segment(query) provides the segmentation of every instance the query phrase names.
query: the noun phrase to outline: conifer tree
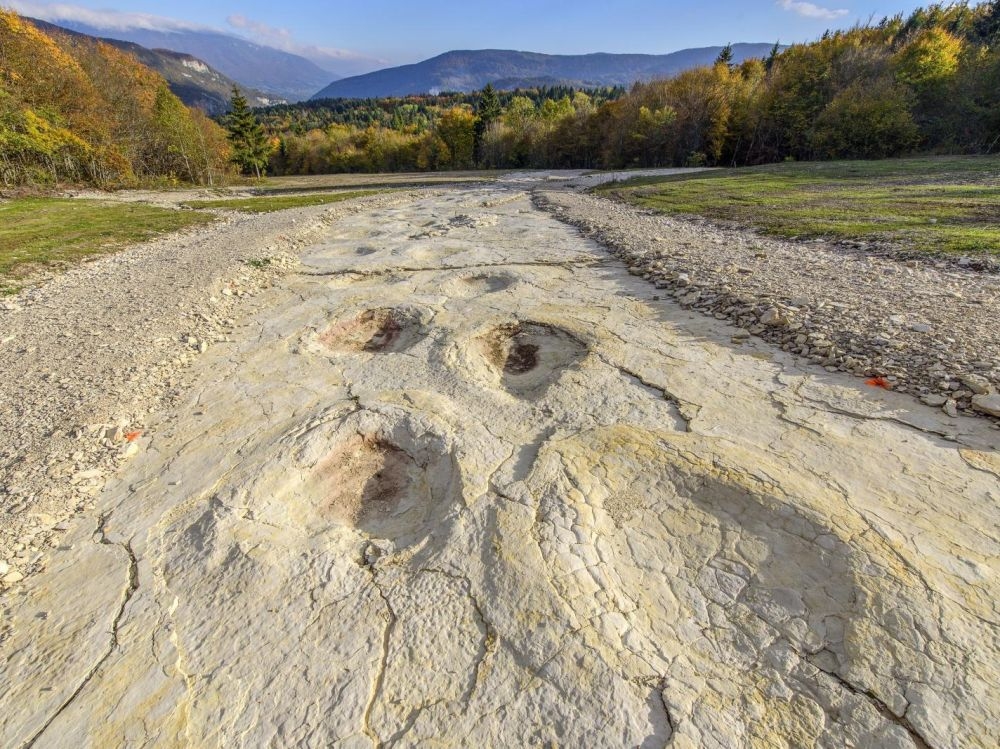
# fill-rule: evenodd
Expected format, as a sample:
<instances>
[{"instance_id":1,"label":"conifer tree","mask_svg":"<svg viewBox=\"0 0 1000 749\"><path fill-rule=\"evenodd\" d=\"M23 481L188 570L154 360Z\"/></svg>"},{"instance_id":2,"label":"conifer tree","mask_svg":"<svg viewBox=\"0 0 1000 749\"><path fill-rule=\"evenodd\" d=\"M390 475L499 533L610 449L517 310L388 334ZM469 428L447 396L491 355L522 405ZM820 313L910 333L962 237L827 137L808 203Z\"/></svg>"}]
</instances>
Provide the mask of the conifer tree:
<instances>
[{"instance_id":1,"label":"conifer tree","mask_svg":"<svg viewBox=\"0 0 1000 749\"><path fill-rule=\"evenodd\" d=\"M733 63L733 49L731 44L727 44L720 52L715 62L715 65L724 65L727 67L731 68Z\"/></svg>"},{"instance_id":2,"label":"conifer tree","mask_svg":"<svg viewBox=\"0 0 1000 749\"><path fill-rule=\"evenodd\" d=\"M776 41L772 48L768 57L765 62L765 68L767 72L771 71L777 58L780 53L780 42Z\"/></svg>"},{"instance_id":3,"label":"conifer tree","mask_svg":"<svg viewBox=\"0 0 1000 749\"><path fill-rule=\"evenodd\" d=\"M491 84L487 84L482 91L477 109L477 115L486 125L497 119L501 116L501 107L498 95Z\"/></svg>"},{"instance_id":4,"label":"conifer tree","mask_svg":"<svg viewBox=\"0 0 1000 749\"><path fill-rule=\"evenodd\" d=\"M477 108L474 130L474 158L477 163L482 163L482 146L483 136L490 124L500 118L502 114L502 110L499 98L495 90L491 84L487 84L481 93Z\"/></svg>"},{"instance_id":5,"label":"conifer tree","mask_svg":"<svg viewBox=\"0 0 1000 749\"><path fill-rule=\"evenodd\" d=\"M258 179L263 175L268 161L269 149L268 141L263 127L249 107L246 97L234 85L230 105L230 112L226 121L229 140L232 146L232 154L231 161L245 174L254 174Z\"/></svg>"}]
</instances>

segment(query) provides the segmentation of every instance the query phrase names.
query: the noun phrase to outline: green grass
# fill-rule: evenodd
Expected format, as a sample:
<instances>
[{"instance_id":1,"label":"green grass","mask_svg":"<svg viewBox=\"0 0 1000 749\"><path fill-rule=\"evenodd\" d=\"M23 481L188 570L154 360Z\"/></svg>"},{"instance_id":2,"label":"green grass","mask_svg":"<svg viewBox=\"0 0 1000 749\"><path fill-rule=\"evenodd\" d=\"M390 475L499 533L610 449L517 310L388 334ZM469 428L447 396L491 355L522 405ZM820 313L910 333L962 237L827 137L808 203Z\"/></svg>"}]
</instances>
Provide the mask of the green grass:
<instances>
[{"instance_id":1,"label":"green grass","mask_svg":"<svg viewBox=\"0 0 1000 749\"><path fill-rule=\"evenodd\" d=\"M52 198L23 198L0 203L0 294L16 293L25 278L44 268L62 268L87 257L116 251L135 243L189 226L204 224L215 220L214 216L187 211L179 211L144 205Z\"/></svg>"},{"instance_id":2,"label":"green grass","mask_svg":"<svg viewBox=\"0 0 1000 749\"><path fill-rule=\"evenodd\" d=\"M190 201L183 204L184 206L197 209L224 209L255 213L271 212L294 208L322 205L377 194L379 190L361 190L322 194L283 196L276 197L270 196L248 198Z\"/></svg>"},{"instance_id":3,"label":"green grass","mask_svg":"<svg viewBox=\"0 0 1000 749\"><path fill-rule=\"evenodd\" d=\"M639 178L598 188L598 192L615 194L635 204L667 213L696 215L755 228L765 234L786 237L819 237L884 242L905 250L972 255L1000 255L1000 157L931 157L876 161L790 163L749 168L718 170L666 177Z\"/></svg>"}]
</instances>

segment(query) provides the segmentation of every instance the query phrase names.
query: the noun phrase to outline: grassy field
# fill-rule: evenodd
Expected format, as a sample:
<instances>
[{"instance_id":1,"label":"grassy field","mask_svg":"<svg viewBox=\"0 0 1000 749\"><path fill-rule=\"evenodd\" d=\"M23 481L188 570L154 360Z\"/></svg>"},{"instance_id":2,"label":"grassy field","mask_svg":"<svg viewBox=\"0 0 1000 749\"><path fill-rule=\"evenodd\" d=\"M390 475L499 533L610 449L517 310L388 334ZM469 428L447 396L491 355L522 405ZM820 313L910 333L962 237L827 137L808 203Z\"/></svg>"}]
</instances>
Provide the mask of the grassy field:
<instances>
[{"instance_id":1,"label":"grassy field","mask_svg":"<svg viewBox=\"0 0 1000 749\"><path fill-rule=\"evenodd\" d=\"M282 196L270 196L243 198L187 201L181 204L187 207L197 209L225 209L256 213L261 213L340 202L346 200L376 194L381 191L375 190L363 190L321 194Z\"/></svg>"},{"instance_id":2,"label":"grassy field","mask_svg":"<svg viewBox=\"0 0 1000 749\"><path fill-rule=\"evenodd\" d=\"M130 204L51 198L25 198L0 203L0 295L17 292L23 279L44 268L63 267L87 257L112 252L160 234L190 226L204 224L215 220L215 216L189 211L179 211L139 204Z\"/></svg>"},{"instance_id":3,"label":"grassy field","mask_svg":"<svg viewBox=\"0 0 1000 749\"><path fill-rule=\"evenodd\" d=\"M667 177L642 178L603 186L596 191L618 195L638 205L667 213L695 215L750 226L766 234L784 237L820 237L888 242L902 249L970 255L1000 255L1000 157L931 157L880 161L789 163L749 168L717 170Z\"/></svg>"}]
</instances>

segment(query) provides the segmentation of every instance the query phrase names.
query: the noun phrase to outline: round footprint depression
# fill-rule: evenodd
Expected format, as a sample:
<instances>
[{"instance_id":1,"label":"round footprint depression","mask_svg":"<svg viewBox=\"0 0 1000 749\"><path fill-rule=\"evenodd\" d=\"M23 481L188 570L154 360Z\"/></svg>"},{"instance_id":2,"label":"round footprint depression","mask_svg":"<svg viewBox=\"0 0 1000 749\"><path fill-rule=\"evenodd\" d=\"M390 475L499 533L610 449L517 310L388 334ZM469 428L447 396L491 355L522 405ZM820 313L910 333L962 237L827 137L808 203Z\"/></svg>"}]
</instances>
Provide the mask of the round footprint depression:
<instances>
[{"instance_id":1,"label":"round footprint depression","mask_svg":"<svg viewBox=\"0 0 1000 749\"><path fill-rule=\"evenodd\" d=\"M473 298L503 291L512 287L518 282L516 276L506 273L481 273L452 279L444 283L444 291L448 296L462 298Z\"/></svg>"},{"instance_id":2,"label":"round footprint depression","mask_svg":"<svg viewBox=\"0 0 1000 749\"><path fill-rule=\"evenodd\" d=\"M417 311L404 308L379 308L365 311L349 320L335 322L317 335L316 340L323 349L337 353L354 353L359 352L382 353L392 353L404 351L411 347L422 337L420 316Z\"/></svg>"},{"instance_id":3,"label":"round footprint depression","mask_svg":"<svg viewBox=\"0 0 1000 749\"><path fill-rule=\"evenodd\" d=\"M498 374L502 385L510 394L527 399L534 399L542 396L552 383L558 380L564 370L575 365L585 357L588 350L585 344L567 331L547 324L535 322L520 322L497 327L480 338L479 345L489 367Z\"/></svg>"},{"instance_id":4,"label":"round footprint depression","mask_svg":"<svg viewBox=\"0 0 1000 749\"><path fill-rule=\"evenodd\" d=\"M424 468L403 449L374 435L354 435L335 448L317 468L311 479L311 494L318 499L320 515L339 524L358 528L375 537L395 539L417 531L425 523L433 504L432 492Z\"/></svg>"}]
</instances>

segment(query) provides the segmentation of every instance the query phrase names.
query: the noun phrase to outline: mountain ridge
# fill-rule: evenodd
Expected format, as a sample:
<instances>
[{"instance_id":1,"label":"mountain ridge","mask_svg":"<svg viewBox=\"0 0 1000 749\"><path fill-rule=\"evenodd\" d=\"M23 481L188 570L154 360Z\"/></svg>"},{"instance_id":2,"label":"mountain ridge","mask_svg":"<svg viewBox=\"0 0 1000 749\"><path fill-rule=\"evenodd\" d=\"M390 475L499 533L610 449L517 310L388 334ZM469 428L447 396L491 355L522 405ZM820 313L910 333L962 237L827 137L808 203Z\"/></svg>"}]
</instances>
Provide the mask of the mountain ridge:
<instances>
[{"instance_id":1,"label":"mountain ridge","mask_svg":"<svg viewBox=\"0 0 1000 749\"><path fill-rule=\"evenodd\" d=\"M526 51L493 49L477 50L452 50L420 62L381 70L333 81L310 98L314 100L328 98L371 98L452 91L461 92L473 91L500 80L508 88L540 80L583 88L616 85L630 85L637 81L671 76L689 68L712 63L724 47L714 46L680 50L662 55L598 52L579 55L553 55ZM733 60L736 64L748 58L766 56L773 48L773 43L739 43L732 45Z\"/></svg>"}]
</instances>

